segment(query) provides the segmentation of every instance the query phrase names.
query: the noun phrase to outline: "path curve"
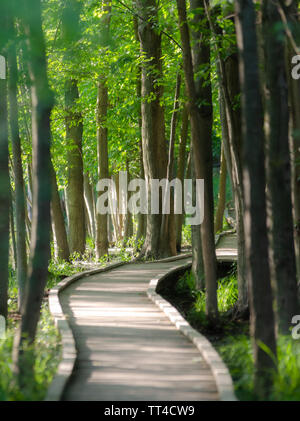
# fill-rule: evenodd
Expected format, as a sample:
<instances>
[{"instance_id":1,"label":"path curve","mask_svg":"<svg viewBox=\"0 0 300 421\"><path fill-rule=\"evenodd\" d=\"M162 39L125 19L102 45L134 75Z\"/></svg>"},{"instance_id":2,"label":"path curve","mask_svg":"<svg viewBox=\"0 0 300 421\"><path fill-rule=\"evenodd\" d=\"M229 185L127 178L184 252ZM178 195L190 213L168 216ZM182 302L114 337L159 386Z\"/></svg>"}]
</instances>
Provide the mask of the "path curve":
<instances>
[{"instance_id":1,"label":"path curve","mask_svg":"<svg viewBox=\"0 0 300 421\"><path fill-rule=\"evenodd\" d=\"M235 400L231 378L227 369L216 352L207 339L190 327L181 317L172 306L155 293L155 285L163 277L178 269L187 268L191 263L191 255L186 255L152 263L118 264L109 268L99 269L76 275L63 281L50 294L50 309L62 333L63 349L63 358L56 376L48 392L46 400L79 400L120 401L136 400L161 401L188 400L192 401L211 400Z\"/></svg>"},{"instance_id":2,"label":"path curve","mask_svg":"<svg viewBox=\"0 0 300 421\"><path fill-rule=\"evenodd\" d=\"M147 290L151 279L189 261L181 260L176 262L135 264L130 264L77 281L61 292L60 299L63 310L69 317L69 322L75 338L77 351L77 358L74 369L63 395L63 400L97 400L101 401L154 400L218 400L219 396L212 372L194 345L181 333L176 328L167 317L147 296Z\"/></svg>"}]
</instances>

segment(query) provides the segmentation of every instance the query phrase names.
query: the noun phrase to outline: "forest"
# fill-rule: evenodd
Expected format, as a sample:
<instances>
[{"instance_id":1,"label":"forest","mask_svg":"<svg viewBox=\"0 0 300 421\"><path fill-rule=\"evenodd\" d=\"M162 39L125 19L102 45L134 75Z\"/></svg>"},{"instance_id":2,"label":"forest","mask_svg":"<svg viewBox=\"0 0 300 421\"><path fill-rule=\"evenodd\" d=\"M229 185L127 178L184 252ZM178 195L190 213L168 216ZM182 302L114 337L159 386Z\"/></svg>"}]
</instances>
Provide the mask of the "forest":
<instances>
[{"instance_id":1,"label":"forest","mask_svg":"<svg viewBox=\"0 0 300 421\"><path fill-rule=\"evenodd\" d=\"M230 372L236 397L240 400L300 401L300 1L294 0L0 0L0 401L44 400L60 363L64 341L48 303L53 289L70 276L120 263L133 282L135 275L149 283L154 276L147 278L147 268L164 267L169 258L189 258L190 267L161 283L158 292L179 311L193 328L209 339ZM85 284L91 298L84 308L93 307L93 288L100 288L103 276L99 275L98 284ZM76 289L65 288L72 300L83 284ZM71 322L79 360L81 349ZM111 287L126 292L113 278L113 270ZM163 274L165 269L157 269L156 274ZM148 400L155 400L149 391Z\"/></svg>"}]
</instances>

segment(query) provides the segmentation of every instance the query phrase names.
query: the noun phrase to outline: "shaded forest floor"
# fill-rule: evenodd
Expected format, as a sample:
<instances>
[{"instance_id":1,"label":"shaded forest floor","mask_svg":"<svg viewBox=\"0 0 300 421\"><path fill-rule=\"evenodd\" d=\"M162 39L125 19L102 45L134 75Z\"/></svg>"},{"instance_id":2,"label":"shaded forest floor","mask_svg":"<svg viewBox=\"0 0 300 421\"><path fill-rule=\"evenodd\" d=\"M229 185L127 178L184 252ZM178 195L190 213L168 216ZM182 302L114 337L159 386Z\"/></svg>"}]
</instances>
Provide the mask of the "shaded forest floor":
<instances>
[{"instance_id":1,"label":"shaded forest floor","mask_svg":"<svg viewBox=\"0 0 300 421\"><path fill-rule=\"evenodd\" d=\"M205 314L205 293L196 290L193 276L189 270L183 274L175 274L171 277L165 279L158 287L157 292L172 304L194 328L207 337L213 344L228 367L233 380L237 399L244 401L255 400L253 383L254 366L248 319L233 318L231 311L238 297L235 266L219 266L218 302L220 313L218 322L211 324L207 321ZM300 341L293 340L291 336L279 336L277 349L279 364L278 372L275 376L275 386L269 401L300 401Z\"/></svg>"}]
</instances>

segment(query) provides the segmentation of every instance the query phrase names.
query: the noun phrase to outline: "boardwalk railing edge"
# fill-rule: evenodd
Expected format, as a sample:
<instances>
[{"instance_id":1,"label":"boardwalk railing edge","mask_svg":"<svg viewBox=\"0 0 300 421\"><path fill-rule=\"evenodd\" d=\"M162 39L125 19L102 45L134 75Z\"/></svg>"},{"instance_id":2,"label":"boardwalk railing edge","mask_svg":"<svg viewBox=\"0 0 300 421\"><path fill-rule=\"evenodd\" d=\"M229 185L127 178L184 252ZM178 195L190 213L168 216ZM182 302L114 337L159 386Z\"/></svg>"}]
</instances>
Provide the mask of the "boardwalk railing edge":
<instances>
[{"instance_id":1,"label":"boardwalk railing edge","mask_svg":"<svg viewBox=\"0 0 300 421\"><path fill-rule=\"evenodd\" d=\"M49 309L51 314L54 319L55 324L61 335L62 351L62 358L60 362L56 373L48 389L47 394L44 400L47 401L59 401L61 398L67 382L72 373L76 359L77 354L74 336L68 322L66 317L63 312L59 298L59 293L62 291L74 282L82 278L114 269L126 264L128 262L120 262L108 265L104 267L81 272L64 279L53 288L50 290L48 299L49 303Z\"/></svg>"},{"instance_id":2,"label":"boardwalk railing edge","mask_svg":"<svg viewBox=\"0 0 300 421\"><path fill-rule=\"evenodd\" d=\"M161 309L175 326L180 331L191 340L200 352L204 359L210 367L214 376L221 401L237 401L234 391L233 381L227 367L219 354L208 339L193 328L190 325L181 315L175 307L174 307L160 295L156 291L158 284L164 279L175 274L180 271L191 268L191 262L177 267L151 280L147 292L148 297Z\"/></svg>"}]
</instances>

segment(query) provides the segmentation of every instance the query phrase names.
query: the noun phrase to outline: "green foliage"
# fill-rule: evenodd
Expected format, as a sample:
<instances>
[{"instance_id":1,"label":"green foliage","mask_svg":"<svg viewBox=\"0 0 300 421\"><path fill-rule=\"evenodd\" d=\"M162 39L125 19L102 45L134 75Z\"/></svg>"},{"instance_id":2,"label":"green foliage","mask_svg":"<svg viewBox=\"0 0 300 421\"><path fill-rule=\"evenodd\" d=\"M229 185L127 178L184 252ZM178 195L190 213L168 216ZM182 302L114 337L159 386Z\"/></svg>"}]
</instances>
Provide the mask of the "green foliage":
<instances>
[{"instance_id":1,"label":"green foliage","mask_svg":"<svg viewBox=\"0 0 300 421\"><path fill-rule=\"evenodd\" d=\"M238 335L234 337L228 337L214 344L227 365L233 378L235 389L237 396L240 400L251 400L255 399L255 392L253 388L253 379L254 367L251 342L248 336L244 335ZM292 339L291 336L279 336L277 345L278 361L278 373L274 374L274 388L269 400L276 401L300 401L300 342Z\"/></svg>"},{"instance_id":2,"label":"green foliage","mask_svg":"<svg viewBox=\"0 0 300 421\"><path fill-rule=\"evenodd\" d=\"M191 227L190 225L183 225L182 230L182 244L183 246L190 245L192 244L192 240Z\"/></svg>"},{"instance_id":3,"label":"green foliage","mask_svg":"<svg viewBox=\"0 0 300 421\"><path fill-rule=\"evenodd\" d=\"M8 329L5 340L0 340L0 401L32 401L43 400L59 364L61 353L60 338L57 330L54 324L46 304L42 306L41 316L38 327L34 350L33 347L27 347L26 352L28 358L33 362L34 372L34 378L29 378L25 379L26 385L26 389L21 391L16 383L16 379L13 373L12 354L14 331L13 327Z\"/></svg>"},{"instance_id":4,"label":"green foliage","mask_svg":"<svg viewBox=\"0 0 300 421\"><path fill-rule=\"evenodd\" d=\"M201 313L205 313L205 291L200 291L196 289L196 285L194 277L191 271L184 273L184 276L179 279L176 285L176 291L179 295L182 294L190 294L194 299L194 306L190 311L188 317L193 319L193 320L197 319L198 315L202 318ZM224 313L233 307L238 297L237 281L236 276L233 274L229 276L218 281L217 297L218 301L218 307L220 312Z\"/></svg>"}]
</instances>

